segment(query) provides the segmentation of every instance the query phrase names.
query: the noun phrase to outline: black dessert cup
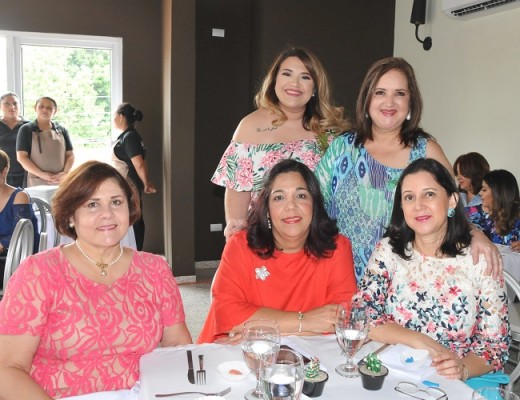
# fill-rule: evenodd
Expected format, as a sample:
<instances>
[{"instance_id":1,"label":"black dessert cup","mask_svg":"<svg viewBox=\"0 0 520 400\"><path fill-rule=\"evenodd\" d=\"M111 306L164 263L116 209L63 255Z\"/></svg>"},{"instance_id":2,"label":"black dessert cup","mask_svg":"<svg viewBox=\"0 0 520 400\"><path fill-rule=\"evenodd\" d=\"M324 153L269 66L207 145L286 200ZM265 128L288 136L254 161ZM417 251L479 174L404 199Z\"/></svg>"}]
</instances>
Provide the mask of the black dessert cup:
<instances>
[{"instance_id":1,"label":"black dessert cup","mask_svg":"<svg viewBox=\"0 0 520 400\"><path fill-rule=\"evenodd\" d=\"M313 378L304 378L303 390L302 392L307 396L312 398L321 396L323 392L325 384L328 380L328 376L327 372L320 370L317 376Z\"/></svg>"},{"instance_id":2,"label":"black dessert cup","mask_svg":"<svg viewBox=\"0 0 520 400\"><path fill-rule=\"evenodd\" d=\"M388 373L388 369L384 366L381 366L380 372L374 372L368 369L366 364L359 366L359 372L361 376L362 384L363 388L367 390L381 390L384 380Z\"/></svg>"}]
</instances>

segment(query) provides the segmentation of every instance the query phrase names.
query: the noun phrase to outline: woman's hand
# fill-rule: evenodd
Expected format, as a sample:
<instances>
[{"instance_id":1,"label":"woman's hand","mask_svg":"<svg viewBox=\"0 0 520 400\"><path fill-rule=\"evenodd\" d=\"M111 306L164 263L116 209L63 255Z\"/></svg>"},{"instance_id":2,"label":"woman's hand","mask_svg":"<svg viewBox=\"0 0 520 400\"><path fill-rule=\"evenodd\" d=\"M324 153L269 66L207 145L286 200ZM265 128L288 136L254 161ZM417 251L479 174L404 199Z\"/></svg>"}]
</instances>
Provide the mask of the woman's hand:
<instances>
[{"instance_id":1,"label":"woman's hand","mask_svg":"<svg viewBox=\"0 0 520 400\"><path fill-rule=\"evenodd\" d=\"M334 332L334 326L337 319L338 304L328 304L311 310L304 313L304 317L301 321L302 325L301 333L305 334L306 333L321 334L329 332Z\"/></svg>"},{"instance_id":2,"label":"woman's hand","mask_svg":"<svg viewBox=\"0 0 520 400\"><path fill-rule=\"evenodd\" d=\"M437 373L449 379L464 379L464 370L465 366L463 361L457 354L446 349L442 350L444 351L439 352L434 356L432 358L432 366L436 368Z\"/></svg>"},{"instance_id":3,"label":"woman's hand","mask_svg":"<svg viewBox=\"0 0 520 400\"><path fill-rule=\"evenodd\" d=\"M516 242L512 242L510 247L512 251L516 252L520 252L520 241L514 241Z\"/></svg>"},{"instance_id":4,"label":"woman's hand","mask_svg":"<svg viewBox=\"0 0 520 400\"><path fill-rule=\"evenodd\" d=\"M152 182L148 182L144 187L144 193L149 194L153 194L157 192L157 190Z\"/></svg>"},{"instance_id":5,"label":"woman's hand","mask_svg":"<svg viewBox=\"0 0 520 400\"><path fill-rule=\"evenodd\" d=\"M486 274L490 274L496 279L502 274L503 268L502 257L496 246L480 231L476 229L472 230L471 252L473 259L473 263L477 265L480 254L483 254L487 263Z\"/></svg>"},{"instance_id":6,"label":"woman's hand","mask_svg":"<svg viewBox=\"0 0 520 400\"><path fill-rule=\"evenodd\" d=\"M229 219L224 230L224 235L227 241L233 234L234 234L239 232L247 227L247 223L246 219Z\"/></svg>"}]
</instances>

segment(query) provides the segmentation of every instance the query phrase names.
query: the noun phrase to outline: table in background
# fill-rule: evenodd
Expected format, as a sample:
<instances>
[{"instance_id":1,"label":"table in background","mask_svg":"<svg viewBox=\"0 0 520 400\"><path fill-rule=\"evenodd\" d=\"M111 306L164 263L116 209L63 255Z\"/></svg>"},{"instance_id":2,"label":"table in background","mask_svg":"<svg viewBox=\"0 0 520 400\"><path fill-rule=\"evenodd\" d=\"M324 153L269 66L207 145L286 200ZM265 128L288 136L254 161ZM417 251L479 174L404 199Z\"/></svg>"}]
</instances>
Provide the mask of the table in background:
<instances>
[{"instance_id":1,"label":"table in background","mask_svg":"<svg viewBox=\"0 0 520 400\"><path fill-rule=\"evenodd\" d=\"M51 215L47 213L46 217L47 223L47 231L48 235L47 240L47 249L52 248L54 243L54 238L55 234L54 229L54 221ZM121 241L121 245L125 247L129 247L136 250L136 243L134 231L132 226L130 226L126 234ZM72 238L61 235L60 238L60 244L67 244L73 242ZM38 220L39 227L41 227L41 216L39 212L34 212Z\"/></svg>"},{"instance_id":2,"label":"table in background","mask_svg":"<svg viewBox=\"0 0 520 400\"><path fill-rule=\"evenodd\" d=\"M504 269L512 275L516 280L520 282L520 253L512 251L509 246L497 245L498 248L503 258L503 263Z\"/></svg>"}]
</instances>

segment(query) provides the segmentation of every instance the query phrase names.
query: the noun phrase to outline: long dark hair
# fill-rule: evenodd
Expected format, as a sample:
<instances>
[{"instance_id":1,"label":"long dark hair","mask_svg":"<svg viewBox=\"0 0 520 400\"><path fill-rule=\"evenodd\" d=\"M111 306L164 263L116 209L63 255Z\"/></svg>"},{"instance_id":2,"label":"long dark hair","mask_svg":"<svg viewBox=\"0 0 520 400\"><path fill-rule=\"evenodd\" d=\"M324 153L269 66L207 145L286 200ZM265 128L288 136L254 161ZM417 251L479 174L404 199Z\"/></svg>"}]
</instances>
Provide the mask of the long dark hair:
<instances>
[{"instance_id":1,"label":"long dark hair","mask_svg":"<svg viewBox=\"0 0 520 400\"><path fill-rule=\"evenodd\" d=\"M314 174L306 165L291 159L279 161L266 175L263 188L258 199L254 205L248 219L247 238L249 247L261 257L266 259L272 257L275 250L275 241L271 230L268 225L269 199L275 179L281 174L291 172L299 173L305 181L313 202L313 213L309 233L304 246L305 253L320 258L330 257L336 248L335 238L339 232L334 220L329 217L324 207L324 202L317 179Z\"/></svg>"},{"instance_id":2,"label":"long dark hair","mask_svg":"<svg viewBox=\"0 0 520 400\"><path fill-rule=\"evenodd\" d=\"M489 187L492 193L493 203L490 215L495 223L495 228L498 234L505 235L512 230L516 219L520 217L520 200L518 184L516 178L510 171L499 169L490 172L484 176L483 180Z\"/></svg>"},{"instance_id":3,"label":"long dark hair","mask_svg":"<svg viewBox=\"0 0 520 400\"><path fill-rule=\"evenodd\" d=\"M384 236L389 238L389 242L392 247L393 252L397 254L405 260L409 260L411 255L406 252L409 243L413 242L415 238L415 232L406 224L401 204L402 202L402 184L405 177L411 174L423 171L429 173L441 187L443 187L449 197L458 191L453 178L449 171L439 162L430 158L421 158L416 160L406 167L401 176L396 187L394 203L390 222ZM451 257L462 254L462 250L470 245L471 241L470 227L462 203L459 198L455 210L455 216L448 218L447 231L443 241L439 249L442 254Z\"/></svg>"},{"instance_id":4,"label":"long dark hair","mask_svg":"<svg viewBox=\"0 0 520 400\"><path fill-rule=\"evenodd\" d=\"M392 70L396 70L402 73L406 78L410 95L410 120L405 119L402 125L400 133L400 141L405 146L413 146L417 145L417 141L420 136L431 138L431 136L422 130L419 126L421 118L423 105L422 98L413 68L407 61L402 58L396 57L389 57L377 61L372 65L367 73L363 82L357 99L356 108L356 117L355 130L357 134L355 142L356 147L365 144L367 140L373 140L372 125L372 120L368 115L368 110L379 79L385 74Z\"/></svg>"}]
</instances>

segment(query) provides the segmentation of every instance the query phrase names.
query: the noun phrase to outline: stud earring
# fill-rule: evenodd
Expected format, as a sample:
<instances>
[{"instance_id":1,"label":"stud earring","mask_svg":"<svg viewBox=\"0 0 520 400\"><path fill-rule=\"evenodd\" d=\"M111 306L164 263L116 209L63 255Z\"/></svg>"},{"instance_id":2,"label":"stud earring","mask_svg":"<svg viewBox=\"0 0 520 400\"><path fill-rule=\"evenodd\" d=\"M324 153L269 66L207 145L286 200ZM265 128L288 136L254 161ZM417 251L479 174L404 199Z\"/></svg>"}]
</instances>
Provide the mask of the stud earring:
<instances>
[{"instance_id":1,"label":"stud earring","mask_svg":"<svg viewBox=\"0 0 520 400\"><path fill-rule=\"evenodd\" d=\"M68 227L69 225L69 228L73 229L74 227L74 223L73 222L69 222Z\"/></svg>"},{"instance_id":2,"label":"stud earring","mask_svg":"<svg viewBox=\"0 0 520 400\"><path fill-rule=\"evenodd\" d=\"M411 118L411 112L409 111L406 117L406 121L407 119L409 121Z\"/></svg>"},{"instance_id":3,"label":"stud earring","mask_svg":"<svg viewBox=\"0 0 520 400\"><path fill-rule=\"evenodd\" d=\"M448 218L452 218L455 214L455 209L451 208L449 208L447 214Z\"/></svg>"},{"instance_id":4,"label":"stud earring","mask_svg":"<svg viewBox=\"0 0 520 400\"><path fill-rule=\"evenodd\" d=\"M368 119L369 117L368 113L365 113L365 118Z\"/></svg>"}]
</instances>

